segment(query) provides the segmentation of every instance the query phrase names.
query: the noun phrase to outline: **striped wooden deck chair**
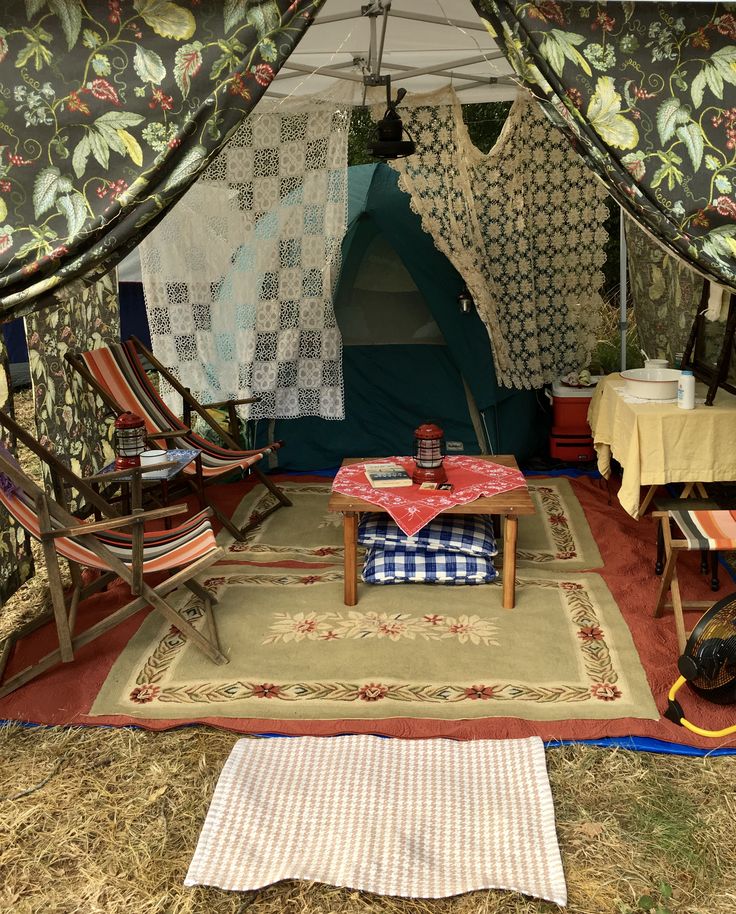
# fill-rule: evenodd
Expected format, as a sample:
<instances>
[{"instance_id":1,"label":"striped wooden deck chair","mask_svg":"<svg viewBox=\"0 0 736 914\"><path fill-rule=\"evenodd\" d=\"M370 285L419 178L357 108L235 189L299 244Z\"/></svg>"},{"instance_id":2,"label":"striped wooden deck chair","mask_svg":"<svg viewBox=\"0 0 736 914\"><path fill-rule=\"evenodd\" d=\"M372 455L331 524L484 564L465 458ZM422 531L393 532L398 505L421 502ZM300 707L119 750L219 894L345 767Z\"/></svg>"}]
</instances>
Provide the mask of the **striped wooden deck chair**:
<instances>
[{"instance_id":1,"label":"striped wooden deck chair","mask_svg":"<svg viewBox=\"0 0 736 914\"><path fill-rule=\"evenodd\" d=\"M134 486L133 515L121 517L85 480L79 479L18 426L10 417L0 411L0 424L49 464L104 517L84 523L67 511L62 498L52 498L28 477L7 449L0 446L0 502L23 527L42 544L59 646L34 664L2 680L14 644L35 625L6 640L0 650L0 698L59 663L73 661L75 652L147 606L154 607L215 663L228 663L220 648L211 606L217 601L193 578L225 554L215 541L208 508L169 530L145 531L144 523L184 512L185 505L146 511L140 508L140 483ZM133 600L84 631L75 632L79 604L118 576L130 585ZM203 634L165 599L168 595L183 585L201 601L204 617ZM65 598L58 558L68 561L72 580L71 597ZM83 585L81 567L96 568L103 573L91 584ZM164 582L153 587L146 582L147 575L162 572L170 573ZM140 469L138 480L149 468ZM60 484L54 487L57 492L64 492Z\"/></svg>"},{"instance_id":2,"label":"striped wooden deck chair","mask_svg":"<svg viewBox=\"0 0 736 914\"><path fill-rule=\"evenodd\" d=\"M713 603L704 601L682 601L677 573L677 560L680 552L687 551L715 552L736 549L736 511L723 509L711 510L695 510L671 510L652 514L660 520L660 534L664 544L665 563L654 615L659 618L669 606L673 609L679 649L683 651L689 634L686 630L683 612L684 608L709 608ZM672 522L678 528L683 538L673 539L671 526ZM667 602L668 594L672 595L671 602Z\"/></svg>"},{"instance_id":3,"label":"striped wooden deck chair","mask_svg":"<svg viewBox=\"0 0 736 914\"><path fill-rule=\"evenodd\" d=\"M254 472L275 497L274 505L239 529L216 506L212 507L218 518L235 538L242 540L246 533L279 507L291 505L290 499L256 465L265 456L282 446L284 442L275 442L257 450L243 450L238 442L236 405L254 402L257 398L200 404L137 338L133 337L127 342L85 352L67 354L67 360L86 380L115 415L128 410L145 419L150 442L157 448L165 447L168 441L173 448L195 449L201 451L201 472L205 482L216 480L236 470ZM183 421L171 412L146 373L141 356L145 357L182 397L184 408ZM227 446L221 447L190 430L191 412L197 413L220 437ZM230 429L226 430L213 418L209 410L226 408L230 416ZM193 463L182 472L194 488L196 468Z\"/></svg>"}]
</instances>

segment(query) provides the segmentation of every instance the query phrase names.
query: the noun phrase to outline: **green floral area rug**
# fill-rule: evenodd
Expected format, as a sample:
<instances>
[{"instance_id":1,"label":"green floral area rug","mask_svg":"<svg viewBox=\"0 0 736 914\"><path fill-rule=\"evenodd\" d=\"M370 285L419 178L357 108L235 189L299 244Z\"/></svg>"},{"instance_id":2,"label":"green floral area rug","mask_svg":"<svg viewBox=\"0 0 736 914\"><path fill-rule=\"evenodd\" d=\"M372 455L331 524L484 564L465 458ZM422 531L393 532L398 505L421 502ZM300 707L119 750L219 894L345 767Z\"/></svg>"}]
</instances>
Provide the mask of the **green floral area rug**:
<instances>
[{"instance_id":1,"label":"green floral area rug","mask_svg":"<svg viewBox=\"0 0 736 914\"><path fill-rule=\"evenodd\" d=\"M632 718L656 719L658 714L628 628L603 579L598 574L525 570L519 574L516 609L503 610L501 586L360 585L358 606L344 607L342 571L340 564L253 565L235 557L215 566L202 582L219 600L215 613L222 647L231 662L215 667L176 630L151 613L116 660L90 712L94 716L123 715L148 719L257 718L276 720L312 720L414 718L446 720L505 717L539 721ZM201 624L202 606L194 597L182 610L191 621Z\"/></svg>"},{"instance_id":2,"label":"green floral area rug","mask_svg":"<svg viewBox=\"0 0 736 914\"><path fill-rule=\"evenodd\" d=\"M331 489L330 484L287 482L281 485L293 503L293 507L273 513L253 532L247 543L230 542L229 548L244 559L259 561L295 560L305 562L343 561L342 515L327 512L327 506ZM583 570L601 567L602 559L581 506L568 479L562 478L546 479L530 482L529 490L536 509L536 515L519 518L517 561L520 565L542 566L553 569ZM264 486L258 486L244 498L235 515L235 523L243 526L247 520L264 513L276 500ZM498 564L503 562L500 554Z\"/></svg>"}]
</instances>

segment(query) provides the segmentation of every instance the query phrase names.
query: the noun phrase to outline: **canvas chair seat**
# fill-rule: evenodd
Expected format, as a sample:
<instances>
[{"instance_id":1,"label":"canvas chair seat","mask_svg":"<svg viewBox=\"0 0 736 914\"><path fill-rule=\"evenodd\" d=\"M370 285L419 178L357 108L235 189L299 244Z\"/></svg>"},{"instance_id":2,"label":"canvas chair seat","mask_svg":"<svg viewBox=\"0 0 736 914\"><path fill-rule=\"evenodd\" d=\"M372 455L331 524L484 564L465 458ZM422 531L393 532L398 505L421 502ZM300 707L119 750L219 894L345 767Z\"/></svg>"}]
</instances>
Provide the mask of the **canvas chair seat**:
<instances>
[{"instance_id":1,"label":"canvas chair seat","mask_svg":"<svg viewBox=\"0 0 736 914\"><path fill-rule=\"evenodd\" d=\"M238 469L247 469L263 459L273 446L251 451L234 451L220 446L188 429L181 420L170 411L149 378L141 361L133 340L103 348L82 352L78 356L99 386L106 390L122 411L130 411L144 418L149 439L155 440L157 433L181 430L181 437L172 438L172 448L195 449L201 451L202 473L205 477L219 476L226 472ZM196 471L194 464L189 464L181 471L192 476ZM158 440L159 447L166 447L165 441Z\"/></svg>"},{"instance_id":2,"label":"canvas chair seat","mask_svg":"<svg viewBox=\"0 0 736 914\"><path fill-rule=\"evenodd\" d=\"M736 549L736 511L730 510L689 510L687 511L670 511L670 517L677 525L688 543L688 550L698 550L719 551Z\"/></svg>"},{"instance_id":3,"label":"canvas chair seat","mask_svg":"<svg viewBox=\"0 0 736 914\"><path fill-rule=\"evenodd\" d=\"M717 555L719 551L736 549L736 511L726 510L691 509L654 512L653 517L658 518L660 524L658 537L663 547L664 561L662 579L654 612L655 617L661 616L667 607L673 610L679 650L684 651L688 635L684 619L684 608L709 608L712 604L706 601L684 601L681 596L677 567L679 552L700 551L705 558L701 562L701 570L707 572L707 556L710 552L714 560L710 588L717 591L719 584L717 574ZM672 522L682 535L680 539L673 538L671 527Z\"/></svg>"},{"instance_id":4,"label":"canvas chair seat","mask_svg":"<svg viewBox=\"0 0 736 914\"><path fill-rule=\"evenodd\" d=\"M253 402L258 398L213 404L209 407L227 407L230 424L229 432L219 425L205 406L197 401L172 375L140 341L134 337L126 342L79 353L67 353L66 359L81 374L109 408L116 414L129 411L141 416L145 421L148 439L158 448L196 449L201 458L181 471L204 500L204 485L234 471L252 471L274 496L274 504L240 529L212 503L212 508L221 523L236 539L243 540L248 532L274 511L292 503L281 489L256 466L266 456L281 447L283 442L273 442L262 448L244 451L238 444L236 405ZM168 407L147 374L141 356L145 357L168 383L181 395L184 408L184 419L179 419ZM193 411L222 437L223 447L192 431L188 425Z\"/></svg>"},{"instance_id":5,"label":"canvas chair seat","mask_svg":"<svg viewBox=\"0 0 736 914\"><path fill-rule=\"evenodd\" d=\"M167 531L145 531L143 535L143 573L148 574L180 567L204 557L209 552L218 548L207 510L200 512L180 525ZM28 494L21 490L11 493L4 492L0 487L0 501L11 515L36 539L42 541L40 519ZM84 544L80 536L63 536L56 539L55 545L59 555L80 565L105 570L111 570L108 563ZM133 538L130 533L96 533L96 538L127 566L133 567ZM51 521L52 528L61 529L63 525L52 516Z\"/></svg>"},{"instance_id":6,"label":"canvas chair seat","mask_svg":"<svg viewBox=\"0 0 736 914\"><path fill-rule=\"evenodd\" d=\"M57 498L52 498L29 477L6 449L0 449L0 503L42 546L59 646L40 660L3 680L3 675L15 644L46 620L33 620L0 644L0 698L60 663L73 661L76 651L146 607L153 607L216 664L229 662L221 650L212 609L217 600L195 579L225 554L216 541L207 508L168 530L145 530L145 525L186 511L184 505L145 511L140 507L144 467L129 471L133 476L133 512L122 518L100 494L43 447L8 415L0 411L0 426L31 449L51 470ZM118 576L130 586L132 599L83 631L76 631L78 605L104 588ZM180 587L186 587L202 606L203 631L198 628L165 598ZM67 510L64 484L76 490L98 516L83 522ZM72 582L71 593L65 595L58 559L68 561ZM80 567L96 568L101 574L85 585ZM163 581L153 586L146 579L149 574L167 572Z\"/></svg>"}]
</instances>

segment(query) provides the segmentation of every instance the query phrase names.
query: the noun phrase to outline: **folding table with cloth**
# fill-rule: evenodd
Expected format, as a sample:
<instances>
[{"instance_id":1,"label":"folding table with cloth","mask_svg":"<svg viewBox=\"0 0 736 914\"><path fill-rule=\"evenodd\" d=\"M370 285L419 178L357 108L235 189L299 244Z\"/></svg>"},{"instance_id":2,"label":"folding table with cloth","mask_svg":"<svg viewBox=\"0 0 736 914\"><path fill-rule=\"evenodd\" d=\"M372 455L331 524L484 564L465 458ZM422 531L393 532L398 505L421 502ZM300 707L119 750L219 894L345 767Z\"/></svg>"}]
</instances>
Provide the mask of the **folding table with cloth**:
<instances>
[{"instance_id":1,"label":"folding table with cloth","mask_svg":"<svg viewBox=\"0 0 736 914\"><path fill-rule=\"evenodd\" d=\"M656 487L669 483L685 483L687 495L695 483L701 495L703 483L736 480L736 397L723 390L718 391L713 406L698 405L694 410L684 410L669 402L630 402L616 389L624 386L624 381L617 372L601 379L593 396L588 415L598 459L598 469L605 478L610 478L612 457L624 468L618 498L625 511L636 519L644 514ZM641 503L640 489L643 484L651 488ZM696 385L696 399L705 395L704 385Z\"/></svg>"}]
</instances>

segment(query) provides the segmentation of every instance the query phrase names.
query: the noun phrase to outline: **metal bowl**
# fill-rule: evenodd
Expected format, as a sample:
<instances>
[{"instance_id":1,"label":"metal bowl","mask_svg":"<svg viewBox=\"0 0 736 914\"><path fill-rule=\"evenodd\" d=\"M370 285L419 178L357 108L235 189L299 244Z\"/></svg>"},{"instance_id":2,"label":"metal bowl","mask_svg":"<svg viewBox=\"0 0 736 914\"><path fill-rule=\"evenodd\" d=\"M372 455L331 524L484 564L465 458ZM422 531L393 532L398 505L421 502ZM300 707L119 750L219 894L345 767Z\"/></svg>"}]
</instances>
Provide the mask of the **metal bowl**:
<instances>
[{"instance_id":1,"label":"metal bowl","mask_svg":"<svg viewBox=\"0 0 736 914\"><path fill-rule=\"evenodd\" d=\"M632 369L621 372L621 377L625 380L627 393L638 398L653 400L670 400L676 398L680 371L675 369L655 368L642 368L640 369Z\"/></svg>"}]
</instances>

